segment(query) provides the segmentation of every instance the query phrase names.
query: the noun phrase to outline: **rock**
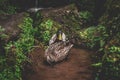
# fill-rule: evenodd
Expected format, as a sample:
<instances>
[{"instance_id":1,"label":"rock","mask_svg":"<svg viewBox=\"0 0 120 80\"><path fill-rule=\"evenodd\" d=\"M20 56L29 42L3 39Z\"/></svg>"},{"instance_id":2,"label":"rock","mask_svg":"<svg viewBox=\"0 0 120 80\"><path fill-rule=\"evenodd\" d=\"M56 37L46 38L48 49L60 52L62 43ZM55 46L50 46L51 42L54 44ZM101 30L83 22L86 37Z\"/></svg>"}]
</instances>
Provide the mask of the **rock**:
<instances>
[{"instance_id":1,"label":"rock","mask_svg":"<svg viewBox=\"0 0 120 80\"><path fill-rule=\"evenodd\" d=\"M68 15L69 13L73 13L78 14L78 9L77 8L74 4L70 4L72 5L65 6L58 8L47 8L43 10L41 10L41 13L44 18L48 17L53 19L57 20L57 17L59 20L59 17L63 18L65 16L63 15ZM58 20L58 22L59 22L59 21Z\"/></svg>"},{"instance_id":2,"label":"rock","mask_svg":"<svg viewBox=\"0 0 120 80\"><path fill-rule=\"evenodd\" d=\"M69 39L73 37L77 36L76 30L79 30L80 28L81 23L80 20L79 13L77 7L73 4L65 6L62 7L54 8L49 7L51 8L45 8L39 11L33 16L35 25L36 25L41 29L39 30L40 34L38 35L42 35L39 40L43 40L46 43L48 43L48 41L51 37L51 36L57 32L57 29L62 28L63 32L67 35L67 39L68 37ZM47 37L43 37L45 36L47 35ZM37 16L40 15L40 17ZM45 29L48 28L50 29Z\"/></svg>"},{"instance_id":3,"label":"rock","mask_svg":"<svg viewBox=\"0 0 120 80\"><path fill-rule=\"evenodd\" d=\"M72 4L70 5L69 5L57 8L47 8L40 11L38 12L40 12L42 17L42 21L46 20L47 19L51 19L56 22L60 24L62 27L62 28L64 31L68 36L69 37L73 36L70 34L74 33L73 35L75 35L75 28L76 29L80 28L81 22L79 20L79 15L77 7L73 4Z\"/></svg>"},{"instance_id":4,"label":"rock","mask_svg":"<svg viewBox=\"0 0 120 80\"><path fill-rule=\"evenodd\" d=\"M6 34L8 36L7 39L4 40L7 42L11 40L14 40L18 38L20 33L20 28L17 26L22 23L23 19L26 15L26 13L17 13L19 14L11 15L0 15L0 26L4 29L5 29L3 33L4 34Z\"/></svg>"}]
</instances>

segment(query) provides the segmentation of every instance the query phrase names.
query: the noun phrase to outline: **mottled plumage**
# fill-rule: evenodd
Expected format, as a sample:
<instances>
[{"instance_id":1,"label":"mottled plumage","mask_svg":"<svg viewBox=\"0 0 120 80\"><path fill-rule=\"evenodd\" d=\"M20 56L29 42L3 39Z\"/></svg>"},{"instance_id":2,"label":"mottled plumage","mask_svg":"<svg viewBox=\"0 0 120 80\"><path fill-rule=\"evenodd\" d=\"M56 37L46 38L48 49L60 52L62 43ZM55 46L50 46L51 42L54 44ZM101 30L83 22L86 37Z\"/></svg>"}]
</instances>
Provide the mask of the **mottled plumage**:
<instances>
[{"instance_id":1,"label":"mottled plumage","mask_svg":"<svg viewBox=\"0 0 120 80\"><path fill-rule=\"evenodd\" d=\"M57 62L62 60L66 58L70 49L72 48L73 44L68 43L70 42L64 41L66 42L61 41L59 42L57 42L53 44L49 45L50 46L46 49L45 54L45 56L47 60L47 62L51 64L53 62Z\"/></svg>"}]
</instances>

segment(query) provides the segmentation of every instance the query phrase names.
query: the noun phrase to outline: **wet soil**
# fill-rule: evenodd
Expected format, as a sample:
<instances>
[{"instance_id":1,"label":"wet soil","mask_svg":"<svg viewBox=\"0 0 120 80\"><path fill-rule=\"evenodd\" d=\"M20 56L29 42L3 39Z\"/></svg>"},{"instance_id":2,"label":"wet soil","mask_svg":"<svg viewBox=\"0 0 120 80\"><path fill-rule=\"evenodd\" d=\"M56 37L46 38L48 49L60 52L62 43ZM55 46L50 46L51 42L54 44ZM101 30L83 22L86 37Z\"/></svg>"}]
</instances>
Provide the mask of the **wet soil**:
<instances>
[{"instance_id":1,"label":"wet soil","mask_svg":"<svg viewBox=\"0 0 120 80\"><path fill-rule=\"evenodd\" d=\"M93 77L93 71L91 65L92 61L91 63L91 58L92 52L88 50L84 49L74 48L71 49L67 59L63 60L62 62L58 63L53 66L48 65L45 61L44 56L44 50L40 49L41 48L37 48L35 49L30 53L29 57L31 60L31 62L32 64L28 66L28 64L25 68L25 70L23 76L23 80L94 80L92 79Z\"/></svg>"}]
</instances>

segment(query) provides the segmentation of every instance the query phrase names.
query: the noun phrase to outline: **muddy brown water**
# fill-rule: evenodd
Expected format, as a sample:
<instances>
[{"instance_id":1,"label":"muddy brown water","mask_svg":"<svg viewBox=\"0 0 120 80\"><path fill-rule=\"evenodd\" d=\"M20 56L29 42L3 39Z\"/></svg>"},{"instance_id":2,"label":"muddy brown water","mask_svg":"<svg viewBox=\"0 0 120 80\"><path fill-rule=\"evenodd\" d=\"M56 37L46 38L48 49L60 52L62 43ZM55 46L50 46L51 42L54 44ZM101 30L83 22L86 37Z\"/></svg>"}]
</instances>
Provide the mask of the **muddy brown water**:
<instances>
[{"instance_id":1,"label":"muddy brown water","mask_svg":"<svg viewBox=\"0 0 120 80\"><path fill-rule=\"evenodd\" d=\"M62 61L63 62L58 63L53 66L48 65L44 60L45 60L43 56L44 56L44 50L40 49L41 48L37 48L35 49L31 52L29 56L31 60L32 64L26 67L23 75L23 80L93 80L93 71L91 65L92 61L91 63L91 58L92 52L88 50L85 49L73 48L70 50L69 55L67 59Z\"/></svg>"}]
</instances>

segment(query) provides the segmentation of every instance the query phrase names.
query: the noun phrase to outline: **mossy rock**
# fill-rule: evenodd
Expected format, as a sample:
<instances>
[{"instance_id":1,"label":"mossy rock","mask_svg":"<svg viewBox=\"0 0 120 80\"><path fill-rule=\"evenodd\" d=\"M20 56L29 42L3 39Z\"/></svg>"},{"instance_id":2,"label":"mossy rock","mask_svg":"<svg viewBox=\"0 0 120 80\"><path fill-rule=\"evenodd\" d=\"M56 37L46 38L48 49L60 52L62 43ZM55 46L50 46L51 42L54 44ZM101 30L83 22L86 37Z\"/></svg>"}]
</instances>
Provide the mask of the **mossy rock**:
<instances>
[{"instance_id":1,"label":"mossy rock","mask_svg":"<svg viewBox=\"0 0 120 80\"><path fill-rule=\"evenodd\" d=\"M19 38L19 35L21 31L18 25L23 24L21 23L25 20L23 19L29 15L26 13L17 13L19 14L9 15L0 15L0 25L2 29L3 27L4 31L3 30L2 34L6 34L7 36L3 41L7 42L11 40L13 40L13 41Z\"/></svg>"},{"instance_id":2,"label":"mossy rock","mask_svg":"<svg viewBox=\"0 0 120 80\"><path fill-rule=\"evenodd\" d=\"M40 11L37 13L40 13L42 18L42 22L41 20L42 23L47 22L45 21L49 19L53 21L54 21L53 27L56 28L60 28L58 26L60 25L64 32L67 36L68 37L72 37L70 36L76 35L76 30L80 30L81 23L79 19L80 19L79 16L78 10L76 6L74 5L76 4L71 4L69 5L57 8L47 8ZM53 34L54 32L55 34L56 30L51 30Z\"/></svg>"}]
</instances>

